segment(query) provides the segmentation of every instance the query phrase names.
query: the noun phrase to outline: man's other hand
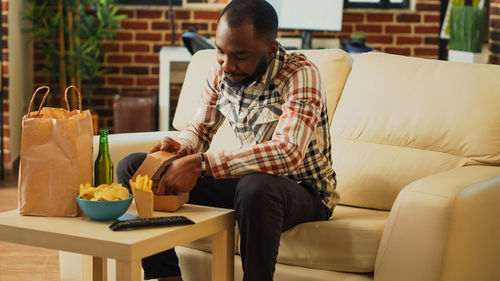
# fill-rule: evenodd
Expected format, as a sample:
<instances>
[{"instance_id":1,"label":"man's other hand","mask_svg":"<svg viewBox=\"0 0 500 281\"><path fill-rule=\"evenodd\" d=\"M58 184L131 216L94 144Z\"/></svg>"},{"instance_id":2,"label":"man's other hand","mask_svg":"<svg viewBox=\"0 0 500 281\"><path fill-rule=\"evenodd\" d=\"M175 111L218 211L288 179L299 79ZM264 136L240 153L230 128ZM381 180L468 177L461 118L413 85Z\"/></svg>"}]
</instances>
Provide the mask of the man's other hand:
<instances>
[{"instance_id":1,"label":"man's other hand","mask_svg":"<svg viewBox=\"0 0 500 281\"><path fill-rule=\"evenodd\" d=\"M190 191L195 185L197 180L201 175L201 160L199 154L192 154L185 157L179 158L172 162L161 177L158 185L157 194L162 195L168 195L181 193Z\"/></svg>"},{"instance_id":2,"label":"man's other hand","mask_svg":"<svg viewBox=\"0 0 500 281\"><path fill-rule=\"evenodd\" d=\"M165 137L157 143L149 152L149 153L153 153L159 151L165 151L176 154L177 157L180 158L187 155L189 153L188 152L187 148L181 145L176 141L173 139L169 137Z\"/></svg>"}]
</instances>

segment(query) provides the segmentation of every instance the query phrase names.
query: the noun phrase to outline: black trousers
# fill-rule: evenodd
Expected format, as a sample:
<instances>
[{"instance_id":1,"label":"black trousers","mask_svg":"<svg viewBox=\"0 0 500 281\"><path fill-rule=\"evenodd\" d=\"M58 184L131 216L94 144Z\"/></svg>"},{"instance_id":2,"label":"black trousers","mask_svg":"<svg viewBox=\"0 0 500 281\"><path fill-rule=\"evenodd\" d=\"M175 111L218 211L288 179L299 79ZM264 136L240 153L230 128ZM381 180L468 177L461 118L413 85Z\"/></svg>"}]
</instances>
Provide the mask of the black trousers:
<instances>
[{"instance_id":1,"label":"black trousers","mask_svg":"<svg viewBox=\"0 0 500 281\"><path fill-rule=\"evenodd\" d=\"M216 207L235 209L236 216L241 238L241 256L244 274L243 281L272 281L274 273L281 233L298 224L313 221L327 220L331 214L323 204L317 193L310 184L299 184L289 178L261 173L247 174L240 178L218 179L211 177L200 177L195 186L190 192L190 198L189 203ZM143 259L142 264L145 274L145 279L150 279L181 275L175 250L173 249ZM128 182L145 158L146 153L134 153L121 160L117 167L118 181L128 187Z\"/></svg>"}]
</instances>

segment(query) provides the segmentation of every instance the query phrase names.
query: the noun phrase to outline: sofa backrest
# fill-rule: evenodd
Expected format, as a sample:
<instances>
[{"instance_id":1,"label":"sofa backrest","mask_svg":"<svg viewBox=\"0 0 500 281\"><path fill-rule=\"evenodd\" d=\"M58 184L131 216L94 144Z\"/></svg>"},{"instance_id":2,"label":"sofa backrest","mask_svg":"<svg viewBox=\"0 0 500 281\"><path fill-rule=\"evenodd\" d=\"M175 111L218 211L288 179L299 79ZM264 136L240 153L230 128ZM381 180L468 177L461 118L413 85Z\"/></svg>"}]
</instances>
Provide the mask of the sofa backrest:
<instances>
[{"instance_id":1,"label":"sofa backrest","mask_svg":"<svg viewBox=\"0 0 500 281\"><path fill-rule=\"evenodd\" d=\"M341 197L341 203L355 206L389 210L400 190L410 183L420 178L446 170L467 165L500 165L500 67L491 65L475 65L407 57L377 53L367 53L360 56L355 60L333 118L331 128L333 165L337 174L338 190Z\"/></svg>"},{"instance_id":2,"label":"sofa backrest","mask_svg":"<svg viewBox=\"0 0 500 281\"><path fill-rule=\"evenodd\" d=\"M197 52L192 58L187 70L186 75L180 94L173 121L174 128L179 130L185 127L194 115L196 109L200 103L200 98L209 70L213 67L216 62L216 50L203 50ZM324 49L322 50L301 50L300 52L306 55L318 68L322 77L326 92L328 112L331 119L346 80L351 69L351 61L348 55L343 51L339 49ZM210 150L231 149L237 147L237 143L234 133L226 120L214 137Z\"/></svg>"}]
</instances>

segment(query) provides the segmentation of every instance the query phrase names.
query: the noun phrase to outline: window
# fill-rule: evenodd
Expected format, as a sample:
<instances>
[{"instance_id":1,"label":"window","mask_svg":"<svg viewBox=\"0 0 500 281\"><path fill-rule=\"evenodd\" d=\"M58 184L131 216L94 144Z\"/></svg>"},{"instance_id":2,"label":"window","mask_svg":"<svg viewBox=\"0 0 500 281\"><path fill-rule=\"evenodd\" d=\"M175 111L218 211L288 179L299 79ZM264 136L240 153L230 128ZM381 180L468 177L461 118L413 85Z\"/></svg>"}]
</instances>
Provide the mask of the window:
<instances>
[{"instance_id":1,"label":"window","mask_svg":"<svg viewBox=\"0 0 500 281\"><path fill-rule=\"evenodd\" d=\"M386 9L404 9L409 7L409 0L344 0L344 8L365 8Z\"/></svg>"}]
</instances>

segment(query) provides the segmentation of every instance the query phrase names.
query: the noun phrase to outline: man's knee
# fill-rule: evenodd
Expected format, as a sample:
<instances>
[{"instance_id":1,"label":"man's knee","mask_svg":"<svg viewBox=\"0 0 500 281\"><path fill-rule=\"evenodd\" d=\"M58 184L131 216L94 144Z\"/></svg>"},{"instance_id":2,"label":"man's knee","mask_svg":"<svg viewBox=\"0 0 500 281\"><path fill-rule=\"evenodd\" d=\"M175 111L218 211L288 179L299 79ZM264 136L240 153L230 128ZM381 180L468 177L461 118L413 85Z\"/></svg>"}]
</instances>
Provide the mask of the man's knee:
<instances>
[{"instance_id":1,"label":"man's knee","mask_svg":"<svg viewBox=\"0 0 500 281\"><path fill-rule=\"evenodd\" d=\"M273 187L273 183L276 176L271 175L262 173L256 173L247 175L241 178L236 187L235 196L235 207L253 208L258 208L264 204L268 204L276 200L275 192L277 191Z\"/></svg>"}]
</instances>

